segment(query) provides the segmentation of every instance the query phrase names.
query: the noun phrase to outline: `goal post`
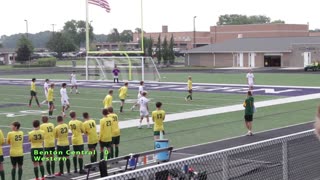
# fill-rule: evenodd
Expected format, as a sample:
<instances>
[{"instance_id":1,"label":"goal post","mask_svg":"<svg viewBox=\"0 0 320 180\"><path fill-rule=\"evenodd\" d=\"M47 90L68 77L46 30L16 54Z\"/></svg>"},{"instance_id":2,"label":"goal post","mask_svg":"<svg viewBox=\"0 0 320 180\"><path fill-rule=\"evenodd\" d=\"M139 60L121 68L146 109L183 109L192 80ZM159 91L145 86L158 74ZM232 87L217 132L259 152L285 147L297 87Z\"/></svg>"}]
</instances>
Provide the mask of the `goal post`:
<instances>
[{"instance_id":1,"label":"goal post","mask_svg":"<svg viewBox=\"0 0 320 180\"><path fill-rule=\"evenodd\" d=\"M154 61L151 57L135 56L131 56L125 55L127 56L86 56L86 80L108 80L112 81L114 77L113 71L116 67L120 72L118 75L119 81L160 81L160 74Z\"/></svg>"}]
</instances>

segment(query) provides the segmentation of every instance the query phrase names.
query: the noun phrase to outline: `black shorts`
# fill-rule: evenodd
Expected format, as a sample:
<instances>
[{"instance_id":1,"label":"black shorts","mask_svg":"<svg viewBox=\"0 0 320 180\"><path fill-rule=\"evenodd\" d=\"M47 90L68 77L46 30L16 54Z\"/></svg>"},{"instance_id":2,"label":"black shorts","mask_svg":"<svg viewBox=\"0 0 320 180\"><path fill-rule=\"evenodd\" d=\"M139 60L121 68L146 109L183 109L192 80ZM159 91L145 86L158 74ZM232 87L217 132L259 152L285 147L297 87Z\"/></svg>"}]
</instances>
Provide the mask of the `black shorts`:
<instances>
[{"instance_id":1,"label":"black shorts","mask_svg":"<svg viewBox=\"0 0 320 180\"><path fill-rule=\"evenodd\" d=\"M45 147L44 150L45 155L51 155L55 153L55 147Z\"/></svg>"},{"instance_id":2,"label":"black shorts","mask_svg":"<svg viewBox=\"0 0 320 180\"><path fill-rule=\"evenodd\" d=\"M246 122L250 122L253 121L253 115L245 115L244 118Z\"/></svg>"},{"instance_id":3,"label":"black shorts","mask_svg":"<svg viewBox=\"0 0 320 180\"><path fill-rule=\"evenodd\" d=\"M192 89L190 89L187 91L191 94L192 93Z\"/></svg>"},{"instance_id":4,"label":"black shorts","mask_svg":"<svg viewBox=\"0 0 320 180\"><path fill-rule=\"evenodd\" d=\"M67 152L71 149L70 148L69 146L57 146L57 149L58 157L64 157L69 156Z\"/></svg>"},{"instance_id":5,"label":"black shorts","mask_svg":"<svg viewBox=\"0 0 320 180\"><path fill-rule=\"evenodd\" d=\"M30 93L31 96L36 96L36 92L31 90Z\"/></svg>"},{"instance_id":6,"label":"black shorts","mask_svg":"<svg viewBox=\"0 0 320 180\"><path fill-rule=\"evenodd\" d=\"M4 158L2 154L0 157L0 165L4 160Z\"/></svg>"},{"instance_id":7,"label":"black shorts","mask_svg":"<svg viewBox=\"0 0 320 180\"><path fill-rule=\"evenodd\" d=\"M23 165L23 156L19 156L17 157L10 157L11 161L11 164L14 166L18 165L21 166Z\"/></svg>"},{"instance_id":8,"label":"black shorts","mask_svg":"<svg viewBox=\"0 0 320 180\"><path fill-rule=\"evenodd\" d=\"M43 148L32 148L31 151L31 158L32 162L42 162L43 155L44 151Z\"/></svg>"},{"instance_id":9,"label":"black shorts","mask_svg":"<svg viewBox=\"0 0 320 180\"><path fill-rule=\"evenodd\" d=\"M49 104L50 106L54 105L53 101L49 101Z\"/></svg>"},{"instance_id":10,"label":"black shorts","mask_svg":"<svg viewBox=\"0 0 320 180\"><path fill-rule=\"evenodd\" d=\"M112 144L118 145L119 143L120 145L120 136L115 136L117 137L112 137Z\"/></svg>"},{"instance_id":11,"label":"black shorts","mask_svg":"<svg viewBox=\"0 0 320 180\"><path fill-rule=\"evenodd\" d=\"M160 131L154 131L154 136L160 136ZM162 131L163 135L165 135L165 131Z\"/></svg>"},{"instance_id":12,"label":"black shorts","mask_svg":"<svg viewBox=\"0 0 320 180\"><path fill-rule=\"evenodd\" d=\"M83 144L81 145L73 145L73 149L75 153L80 152L81 154L81 151L84 151L84 145Z\"/></svg>"},{"instance_id":13,"label":"black shorts","mask_svg":"<svg viewBox=\"0 0 320 180\"><path fill-rule=\"evenodd\" d=\"M103 147L110 148L111 146L112 141L110 142L101 142L100 140L100 148L105 148Z\"/></svg>"},{"instance_id":14,"label":"black shorts","mask_svg":"<svg viewBox=\"0 0 320 180\"><path fill-rule=\"evenodd\" d=\"M124 103L125 101L125 99L120 99L120 101Z\"/></svg>"},{"instance_id":15,"label":"black shorts","mask_svg":"<svg viewBox=\"0 0 320 180\"><path fill-rule=\"evenodd\" d=\"M93 144L88 144L88 149L95 149L97 145L97 143Z\"/></svg>"}]
</instances>

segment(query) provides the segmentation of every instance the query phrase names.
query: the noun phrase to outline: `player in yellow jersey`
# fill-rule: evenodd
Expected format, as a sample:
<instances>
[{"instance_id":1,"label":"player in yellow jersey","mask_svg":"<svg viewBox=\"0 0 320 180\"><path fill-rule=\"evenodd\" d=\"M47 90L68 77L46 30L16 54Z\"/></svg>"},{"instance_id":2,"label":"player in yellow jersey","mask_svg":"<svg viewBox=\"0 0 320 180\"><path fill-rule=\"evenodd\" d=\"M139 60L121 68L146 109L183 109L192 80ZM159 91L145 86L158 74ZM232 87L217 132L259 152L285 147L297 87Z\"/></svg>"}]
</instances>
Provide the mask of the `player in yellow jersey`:
<instances>
[{"instance_id":1,"label":"player in yellow jersey","mask_svg":"<svg viewBox=\"0 0 320 180\"><path fill-rule=\"evenodd\" d=\"M65 122L64 124L63 118L62 116L58 116L57 119L58 124L55 128L55 137L57 140L57 152L59 157L64 157L66 158L66 163L67 171L70 175L70 161L68 153L69 149L68 129L68 126ZM63 174L64 164L63 158L61 158L59 161L59 172L54 175L56 176L60 176Z\"/></svg>"},{"instance_id":2,"label":"player in yellow jersey","mask_svg":"<svg viewBox=\"0 0 320 180\"><path fill-rule=\"evenodd\" d=\"M37 180L39 180L39 168L40 166L41 180L43 180L45 179L44 174L44 167L42 163L43 153L44 153L43 149L44 135L44 131L40 130L40 121L38 120L34 120L33 123L34 130L30 132L29 131L28 139L30 143L31 141L31 159L33 163L34 167L34 172L36 179Z\"/></svg>"},{"instance_id":3,"label":"player in yellow jersey","mask_svg":"<svg viewBox=\"0 0 320 180\"><path fill-rule=\"evenodd\" d=\"M16 174L16 170L18 165L18 179L21 180L23 171L22 167L23 163L23 143L24 133L18 129L20 129L20 123L18 122L13 122L11 126L12 131L7 134L7 142L10 146L10 156L11 162L13 167L11 173L12 179L15 180Z\"/></svg>"},{"instance_id":4,"label":"player in yellow jersey","mask_svg":"<svg viewBox=\"0 0 320 180\"><path fill-rule=\"evenodd\" d=\"M120 112L123 112L123 108L125 101L125 100L127 96L128 86L128 82L127 82L123 85L125 86L123 86L118 90L119 94L120 102L121 100Z\"/></svg>"},{"instance_id":5,"label":"player in yellow jersey","mask_svg":"<svg viewBox=\"0 0 320 180\"><path fill-rule=\"evenodd\" d=\"M189 97L192 102L192 77L190 76L189 75L187 83L188 85L188 93L189 93L187 97L186 96L185 100L188 101Z\"/></svg>"},{"instance_id":6,"label":"player in yellow jersey","mask_svg":"<svg viewBox=\"0 0 320 180\"><path fill-rule=\"evenodd\" d=\"M47 100L49 104L49 118L53 118L52 116L54 108L55 108L54 105L53 100L54 102L54 86L56 86L52 83L51 85L50 83L50 88L48 90L48 95Z\"/></svg>"},{"instance_id":7,"label":"player in yellow jersey","mask_svg":"<svg viewBox=\"0 0 320 180\"><path fill-rule=\"evenodd\" d=\"M36 78L32 78L31 86L30 91L30 96L31 94L29 102L29 107L31 107L31 105L33 98L34 97L39 108L40 106L37 96L36 91L36 82L35 84Z\"/></svg>"},{"instance_id":8,"label":"player in yellow jersey","mask_svg":"<svg viewBox=\"0 0 320 180\"><path fill-rule=\"evenodd\" d=\"M95 120L91 119L90 118L88 113L86 112L84 112L83 115L84 121L83 125L84 129L84 133L87 135L88 139L88 148L92 153L91 157L90 158L91 163L96 162L97 160L97 154L96 149L98 141L98 137L97 133L96 124Z\"/></svg>"},{"instance_id":9,"label":"player in yellow jersey","mask_svg":"<svg viewBox=\"0 0 320 180\"><path fill-rule=\"evenodd\" d=\"M55 133L54 124L48 122L48 117L46 116L42 116L42 120L43 124L40 125L40 129L44 131L44 153L46 157L50 159L46 161L46 168L48 173L47 178L51 178L55 177L53 175L55 171L55 161L53 161L54 157L55 147Z\"/></svg>"},{"instance_id":10,"label":"player in yellow jersey","mask_svg":"<svg viewBox=\"0 0 320 180\"><path fill-rule=\"evenodd\" d=\"M110 117L112 121L111 126L112 124L112 143L110 151L111 157L111 158L120 156L119 155L119 151L120 137L120 130L118 122L118 115L113 112L113 108L109 106L108 111L109 112L108 117ZM114 150L115 148L115 152Z\"/></svg>"},{"instance_id":11,"label":"player in yellow jersey","mask_svg":"<svg viewBox=\"0 0 320 180\"><path fill-rule=\"evenodd\" d=\"M160 139L159 138L161 133L164 134L164 127L163 122L165 119L165 111L161 109L162 105L162 103L161 102L157 102L156 105L156 110L152 112L152 119L154 123L154 140Z\"/></svg>"},{"instance_id":12,"label":"player in yellow jersey","mask_svg":"<svg viewBox=\"0 0 320 180\"><path fill-rule=\"evenodd\" d=\"M2 131L0 129L0 174L1 180L4 180L5 178L4 170L3 165L4 158L3 157L3 151L2 146L5 142L4 136Z\"/></svg>"},{"instance_id":13,"label":"player in yellow jersey","mask_svg":"<svg viewBox=\"0 0 320 180\"><path fill-rule=\"evenodd\" d=\"M77 120L76 114L77 113L73 111L71 112L70 113L71 120L69 123L69 128L72 132L72 142L74 154L73 160L74 168L74 173L76 173L78 172L77 167L77 162L79 162L79 173L82 174L87 174L87 173L83 168L83 157L84 145L82 133L84 133L83 123L79 120Z\"/></svg>"},{"instance_id":14,"label":"player in yellow jersey","mask_svg":"<svg viewBox=\"0 0 320 180\"><path fill-rule=\"evenodd\" d=\"M108 153L107 157L108 159L111 158L111 154L109 153L110 151L112 139L112 121L110 117L108 117L108 109L104 109L103 108L102 113L104 117L101 119L100 120L100 133L99 137L100 147L100 159L102 160L104 157L104 148L106 148Z\"/></svg>"},{"instance_id":15,"label":"player in yellow jersey","mask_svg":"<svg viewBox=\"0 0 320 180\"><path fill-rule=\"evenodd\" d=\"M112 98L113 92L113 90L109 90L108 93L108 95L104 98L103 102L104 106L104 108L112 107L112 103L113 97Z\"/></svg>"}]
</instances>

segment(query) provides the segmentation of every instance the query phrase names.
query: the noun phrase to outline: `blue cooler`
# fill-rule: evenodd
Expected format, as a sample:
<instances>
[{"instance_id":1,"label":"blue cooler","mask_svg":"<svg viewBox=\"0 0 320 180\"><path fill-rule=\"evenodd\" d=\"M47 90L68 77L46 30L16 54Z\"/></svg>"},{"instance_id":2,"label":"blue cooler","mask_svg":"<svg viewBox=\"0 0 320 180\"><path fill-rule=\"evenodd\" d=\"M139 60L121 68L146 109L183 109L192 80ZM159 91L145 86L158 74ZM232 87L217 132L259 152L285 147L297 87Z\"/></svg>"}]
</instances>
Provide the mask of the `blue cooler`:
<instances>
[{"instance_id":1,"label":"blue cooler","mask_svg":"<svg viewBox=\"0 0 320 180\"><path fill-rule=\"evenodd\" d=\"M155 143L155 149L165 148L169 147L169 140L167 139L158 139L160 140L156 140ZM169 152L159 152L161 153L157 153L156 156L156 160L159 161L169 161Z\"/></svg>"}]
</instances>

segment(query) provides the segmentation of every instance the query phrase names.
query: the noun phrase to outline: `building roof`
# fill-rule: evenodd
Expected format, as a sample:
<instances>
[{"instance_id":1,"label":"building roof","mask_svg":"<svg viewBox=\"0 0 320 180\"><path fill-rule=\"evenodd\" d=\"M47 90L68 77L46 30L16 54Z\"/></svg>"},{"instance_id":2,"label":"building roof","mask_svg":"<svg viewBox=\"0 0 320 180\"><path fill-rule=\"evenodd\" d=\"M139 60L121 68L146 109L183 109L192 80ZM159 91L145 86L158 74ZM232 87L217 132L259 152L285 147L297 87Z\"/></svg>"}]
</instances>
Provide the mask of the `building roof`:
<instances>
[{"instance_id":1,"label":"building roof","mask_svg":"<svg viewBox=\"0 0 320 180\"><path fill-rule=\"evenodd\" d=\"M16 49L12 48L0 48L0 53L5 54L7 54L16 53Z\"/></svg>"},{"instance_id":2,"label":"building roof","mask_svg":"<svg viewBox=\"0 0 320 180\"><path fill-rule=\"evenodd\" d=\"M241 38L228 40L221 43L212 44L188 50L186 53L221 53L244 52L291 52L292 45L297 44L320 44L320 37L274 37L270 38Z\"/></svg>"}]
</instances>

